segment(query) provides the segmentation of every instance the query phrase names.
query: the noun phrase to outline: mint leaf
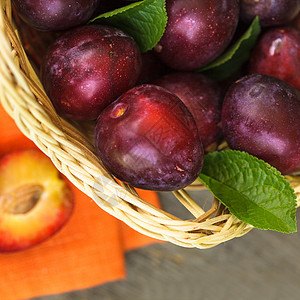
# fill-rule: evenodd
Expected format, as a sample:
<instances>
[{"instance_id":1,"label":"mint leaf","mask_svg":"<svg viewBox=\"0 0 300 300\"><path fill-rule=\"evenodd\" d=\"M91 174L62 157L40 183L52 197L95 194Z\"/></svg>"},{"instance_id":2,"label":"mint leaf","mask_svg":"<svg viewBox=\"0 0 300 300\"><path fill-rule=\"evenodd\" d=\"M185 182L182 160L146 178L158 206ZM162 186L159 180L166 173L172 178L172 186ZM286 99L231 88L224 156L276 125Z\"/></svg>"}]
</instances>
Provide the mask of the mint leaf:
<instances>
[{"instance_id":1,"label":"mint leaf","mask_svg":"<svg viewBox=\"0 0 300 300\"><path fill-rule=\"evenodd\" d=\"M91 23L95 22L105 24L119 28L123 30L133 37L139 46L141 51L142 52L146 52L154 47L163 35L167 22L167 14L165 8L165 0L145 0L143 1L139 1L113 11L102 14L89 22Z\"/></svg>"},{"instance_id":2,"label":"mint leaf","mask_svg":"<svg viewBox=\"0 0 300 300\"><path fill-rule=\"evenodd\" d=\"M229 77L233 74L249 59L251 51L255 45L258 37L261 31L258 17L256 17L248 29L237 42L233 45L223 54L210 64L206 66L199 70L199 72L202 72L207 75L218 81L224 80Z\"/></svg>"},{"instance_id":3,"label":"mint leaf","mask_svg":"<svg viewBox=\"0 0 300 300\"><path fill-rule=\"evenodd\" d=\"M287 180L282 176L280 172L263 161L244 152L228 150L210 153L205 156L204 165L201 173L199 177L201 181L214 195L218 199L227 207L232 214L242 221L260 229L269 229L287 233L296 232L296 196L294 191Z\"/></svg>"}]
</instances>

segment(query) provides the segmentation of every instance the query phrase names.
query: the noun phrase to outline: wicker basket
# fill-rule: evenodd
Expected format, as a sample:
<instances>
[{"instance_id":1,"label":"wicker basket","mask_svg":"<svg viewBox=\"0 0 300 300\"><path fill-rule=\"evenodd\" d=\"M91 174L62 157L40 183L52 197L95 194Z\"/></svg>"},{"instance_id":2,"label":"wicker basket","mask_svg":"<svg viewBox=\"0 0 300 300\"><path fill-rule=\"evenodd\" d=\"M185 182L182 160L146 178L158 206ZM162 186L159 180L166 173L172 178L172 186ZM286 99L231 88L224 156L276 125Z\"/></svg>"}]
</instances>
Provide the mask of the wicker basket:
<instances>
[{"instance_id":1,"label":"wicker basket","mask_svg":"<svg viewBox=\"0 0 300 300\"><path fill-rule=\"evenodd\" d=\"M76 124L71 124L57 115L50 101L45 93L42 85L34 69L32 62L28 57L20 38L21 31L18 32L12 12L11 1L7 0L1 0L0 25L0 66L1 70L0 85L0 101L7 112L15 121L20 130L40 148L46 155L50 157L57 169L65 175L73 184L90 197L103 209L110 214L123 221L131 227L145 235L170 242L185 247L210 248L233 238L242 236L250 231L253 227L240 221L228 212L226 208L214 198L211 208L205 211L184 189L174 192L179 202L187 208L195 218L191 220L183 220L151 205L146 201L142 200L131 186L117 182L104 168L94 152L94 147L85 130L90 127ZM298 207L300 199L300 178L288 177L297 193ZM190 187L196 189L203 188L200 183ZM23 32L25 27L21 26Z\"/></svg>"}]
</instances>

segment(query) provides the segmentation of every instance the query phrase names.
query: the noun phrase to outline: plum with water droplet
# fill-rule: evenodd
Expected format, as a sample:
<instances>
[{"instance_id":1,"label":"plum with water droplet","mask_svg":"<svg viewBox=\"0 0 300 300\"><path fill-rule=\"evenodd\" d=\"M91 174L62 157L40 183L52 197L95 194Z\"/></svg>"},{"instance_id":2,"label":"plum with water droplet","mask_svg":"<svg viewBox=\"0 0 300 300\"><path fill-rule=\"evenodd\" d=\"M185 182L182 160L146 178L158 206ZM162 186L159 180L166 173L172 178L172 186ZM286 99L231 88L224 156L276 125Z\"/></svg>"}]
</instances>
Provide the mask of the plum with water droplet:
<instances>
[{"instance_id":1,"label":"plum with water droplet","mask_svg":"<svg viewBox=\"0 0 300 300\"><path fill-rule=\"evenodd\" d=\"M253 51L249 63L249 73L260 73L274 76L294 86L300 90L300 31L292 28L282 28L278 27L267 30L261 37Z\"/></svg>"},{"instance_id":2,"label":"plum with water droplet","mask_svg":"<svg viewBox=\"0 0 300 300\"><path fill-rule=\"evenodd\" d=\"M224 137L230 148L237 150L245 151L267 162L285 175L300 169L300 92L295 88L281 80L272 76L260 74L252 74L244 77L232 85L227 92L223 103L222 112L222 125Z\"/></svg>"},{"instance_id":3,"label":"plum with water droplet","mask_svg":"<svg viewBox=\"0 0 300 300\"><path fill-rule=\"evenodd\" d=\"M133 88L125 93L105 109L99 116L95 130L95 146L100 157L107 169L119 179L129 183L138 188L161 191L169 191L181 189L192 183L200 173L203 163L203 146L197 130L195 121L187 108L179 98L164 88L153 85L145 84Z\"/></svg>"},{"instance_id":4,"label":"plum with water droplet","mask_svg":"<svg viewBox=\"0 0 300 300\"><path fill-rule=\"evenodd\" d=\"M141 65L141 56L139 48L131 36L116 28L102 25L86 25L69 31L59 37L49 49L44 59L41 70L41 76L44 87L47 93L58 113L66 117L81 120L91 120L96 119L101 111L109 104L115 100L123 93L134 86L139 76Z\"/></svg>"},{"instance_id":5,"label":"plum with water droplet","mask_svg":"<svg viewBox=\"0 0 300 300\"><path fill-rule=\"evenodd\" d=\"M47 31L54 31L65 30L77 26L86 24L92 16L98 7L101 0L13 0L12 3L19 16L30 26L38 30Z\"/></svg>"},{"instance_id":6,"label":"plum with water droplet","mask_svg":"<svg viewBox=\"0 0 300 300\"><path fill-rule=\"evenodd\" d=\"M168 21L167 26L162 38L155 47L155 51L160 59L171 68L184 71L189 71L198 69L212 61L216 58L226 49L234 35L237 25L239 17L239 1L235 0L166 0L166 9L168 17Z\"/></svg>"}]
</instances>

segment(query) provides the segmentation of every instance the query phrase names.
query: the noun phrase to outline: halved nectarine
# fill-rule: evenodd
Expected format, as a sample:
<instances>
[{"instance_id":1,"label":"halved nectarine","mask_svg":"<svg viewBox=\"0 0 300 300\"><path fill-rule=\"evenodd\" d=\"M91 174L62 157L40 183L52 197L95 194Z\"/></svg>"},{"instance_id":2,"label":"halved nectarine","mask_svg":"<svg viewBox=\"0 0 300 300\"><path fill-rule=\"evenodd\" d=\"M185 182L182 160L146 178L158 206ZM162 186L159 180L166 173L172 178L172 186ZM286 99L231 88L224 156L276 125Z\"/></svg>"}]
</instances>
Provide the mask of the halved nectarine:
<instances>
[{"instance_id":1,"label":"halved nectarine","mask_svg":"<svg viewBox=\"0 0 300 300\"><path fill-rule=\"evenodd\" d=\"M9 252L22 250L44 241L55 233L67 222L71 215L73 210L74 201L70 186L54 166L49 158L37 149L31 149L14 152L5 156L0 159L0 252Z\"/></svg>"}]
</instances>

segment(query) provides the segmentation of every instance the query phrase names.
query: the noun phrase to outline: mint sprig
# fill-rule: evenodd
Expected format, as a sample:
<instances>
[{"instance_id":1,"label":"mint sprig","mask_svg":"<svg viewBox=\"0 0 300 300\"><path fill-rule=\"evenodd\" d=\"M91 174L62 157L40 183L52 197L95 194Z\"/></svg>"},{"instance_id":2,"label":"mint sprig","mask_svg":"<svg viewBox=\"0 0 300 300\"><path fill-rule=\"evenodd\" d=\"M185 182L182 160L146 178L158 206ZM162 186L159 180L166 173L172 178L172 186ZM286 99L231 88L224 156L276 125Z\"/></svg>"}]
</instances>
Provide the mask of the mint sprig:
<instances>
[{"instance_id":1,"label":"mint sprig","mask_svg":"<svg viewBox=\"0 0 300 300\"><path fill-rule=\"evenodd\" d=\"M232 45L225 53L220 56L214 61L208 65L200 69L199 71L205 74L218 81L228 78L241 68L240 67L249 59L252 50L256 43L258 37L261 31L258 16L253 21L250 26L245 33L241 36L239 40Z\"/></svg>"},{"instance_id":2,"label":"mint sprig","mask_svg":"<svg viewBox=\"0 0 300 300\"><path fill-rule=\"evenodd\" d=\"M296 196L294 191L287 180L282 176L280 172L263 161L244 152L229 150L210 153L205 156L205 160L203 168L199 178L204 185L212 192L214 196L222 202L229 210L232 214L242 221L260 229L268 229L288 233L297 232L296 221Z\"/></svg>"},{"instance_id":3,"label":"mint sprig","mask_svg":"<svg viewBox=\"0 0 300 300\"><path fill-rule=\"evenodd\" d=\"M124 7L119 8L113 11L102 14L91 20L90 23L98 23L105 24L119 28L123 30L133 37L139 46L141 52L146 52L154 47L163 35L167 22L167 15L165 7L165 0L145 0L130 4Z\"/></svg>"}]
</instances>

